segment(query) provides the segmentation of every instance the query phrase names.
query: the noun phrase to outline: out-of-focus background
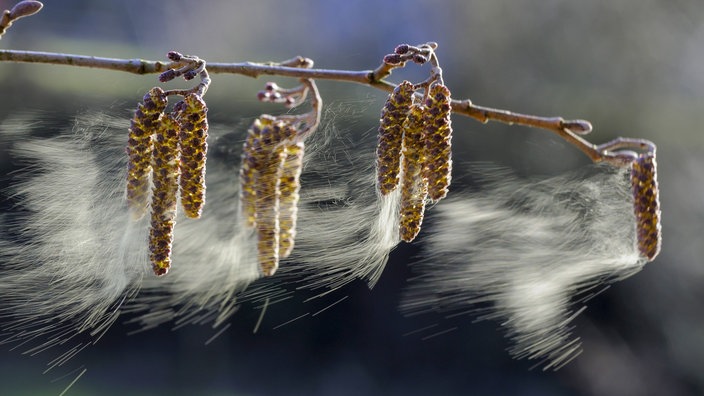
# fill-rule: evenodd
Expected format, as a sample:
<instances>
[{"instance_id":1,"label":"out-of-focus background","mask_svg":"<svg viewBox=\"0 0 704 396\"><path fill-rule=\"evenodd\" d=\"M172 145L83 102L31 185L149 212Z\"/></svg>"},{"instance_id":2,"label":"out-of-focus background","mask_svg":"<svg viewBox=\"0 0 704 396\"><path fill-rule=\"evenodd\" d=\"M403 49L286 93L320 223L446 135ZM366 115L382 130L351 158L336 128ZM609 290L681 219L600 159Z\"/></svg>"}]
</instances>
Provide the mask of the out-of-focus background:
<instances>
[{"instance_id":1,"label":"out-of-focus background","mask_svg":"<svg viewBox=\"0 0 704 396\"><path fill-rule=\"evenodd\" d=\"M408 333L419 327L417 320L400 315L398 305L417 246L402 246L395 251L379 283L370 292L361 281L338 292L336 298L348 297L324 312L276 327L314 308L305 305L305 293L270 308L257 334L251 334L259 312L246 305L232 319L232 326L205 346L214 331L206 326L190 326L174 331L166 327L128 336L126 327L119 321L102 340L61 367L42 375L47 359L21 355L19 351L0 350L0 393L15 395L59 394L83 367L88 369L67 395L104 395L205 394L209 395L338 394L693 395L704 393L704 264L704 135L704 10L699 0L531 1L254 1L46 1L42 13L16 23L0 42L2 48L63 52L112 57L160 59L171 49L219 62L282 60L297 55L312 57L320 68L371 69L398 44L436 41L445 79L456 98L471 98L474 103L527 113L589 119L596 129L588 138L597 144L619 136L643 137L657 142L665 246L660 256L637 275L599 294L575 323L585 352L560 372L530 370L532 362L510 360L498 323L456 319L456 330L426 340ZM156 83L156 77L54 66L0 64L0 120L22 111L36 110L64 125L81 112L96 108L126 117L145 91ZM455 155L458 161L493 161L527 177L563 173L589 163L581 154L547 132L453 118ZM385 95L367 87L320 81L329 117L354 118L354 124L336 126L352 140L372 136ZM265 80L215 74L208 98L210 121L243 128L259 113L273 110L254 99ZM9 158L0 157L3 188L8 185ZM422 76L426 71L411 67L393 78ZM15 3L1 0L3 10Z\"/></svg>"}]
</instances>

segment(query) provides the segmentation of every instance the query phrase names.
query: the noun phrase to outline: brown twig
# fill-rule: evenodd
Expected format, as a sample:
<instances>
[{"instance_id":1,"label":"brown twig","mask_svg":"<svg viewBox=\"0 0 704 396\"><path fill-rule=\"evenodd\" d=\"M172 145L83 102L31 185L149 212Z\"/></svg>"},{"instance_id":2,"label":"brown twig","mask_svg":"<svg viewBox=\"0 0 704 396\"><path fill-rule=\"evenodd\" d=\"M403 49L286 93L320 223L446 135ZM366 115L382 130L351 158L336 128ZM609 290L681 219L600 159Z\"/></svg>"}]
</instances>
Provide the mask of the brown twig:
<instances>
[{"instance_id":1,"label":"brown twig","mask_svg":"<svg viewBox=\"0 0 704 396\"><path fill-rule=\"evenodd\" d=\"M281 63L255 63L251 62L233 63L208 63L207 69L210 74L235 74L255 78L265 75L328 80L356 83L369 86L389 93L395 88L395 84L385 80L393 68L381 66L374 70L363 70L357 71L311 68L305 68L313 63L309 58L297 57ZM599 162L605 159L604 150L580 137L592 130L591 124L584 120L565 120L559 117L545 117L516 113L509 111L475 105L469 100L452 100L452 113L467 116L483 123L493 121L526 126L548 130L558 135L587 155L592 161ZM46 52L24 51L0 49L0 62L39 63L104 69L143 75L147 74L162 73L170 69L183 68L186 64L182 61L163 62L140 59L121 59Z\"/></svg>"}]
</instances>

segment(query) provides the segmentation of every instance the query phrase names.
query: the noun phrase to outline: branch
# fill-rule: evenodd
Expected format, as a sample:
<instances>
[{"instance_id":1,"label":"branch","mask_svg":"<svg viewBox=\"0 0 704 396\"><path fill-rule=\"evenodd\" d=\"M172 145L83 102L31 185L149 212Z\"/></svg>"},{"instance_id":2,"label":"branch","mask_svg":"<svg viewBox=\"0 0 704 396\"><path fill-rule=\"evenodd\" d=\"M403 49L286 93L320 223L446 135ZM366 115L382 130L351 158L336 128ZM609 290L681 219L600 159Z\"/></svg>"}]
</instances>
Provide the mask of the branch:
<instances>
[{"instance_id":1,"label":"branch","mask_svg":"<svg viewBox=\"0 0 704 396\"><path fill-rule=\"evenodd\" d=\"M293 67L304 64L312 66L312 61L301 56L281 63L255 63L251 62L233 63L207 63L207 70L212 74L234 74L257 78L263 75L329 80L362 84L387 92L392 92L396 85L384 79L391 74L391 68L382 65L375 70L364 70L356 71ZM565 120L559 117L541 117L475 105L469 99L464 100L452 100L451 106L454 113L467 116L483 123L494 121L543 129L553 132L575 146L595 162L606 160L604 152L595 145L577 135L590 133L593 126L586 120ZM164 62L139 59L121 59L46 52L7 50L0 49L0 62L37 63L104 69L142 75L147 74L161 73L171 69L178 69L187 65L181 61Z\"/></svg>"}]
</instances>

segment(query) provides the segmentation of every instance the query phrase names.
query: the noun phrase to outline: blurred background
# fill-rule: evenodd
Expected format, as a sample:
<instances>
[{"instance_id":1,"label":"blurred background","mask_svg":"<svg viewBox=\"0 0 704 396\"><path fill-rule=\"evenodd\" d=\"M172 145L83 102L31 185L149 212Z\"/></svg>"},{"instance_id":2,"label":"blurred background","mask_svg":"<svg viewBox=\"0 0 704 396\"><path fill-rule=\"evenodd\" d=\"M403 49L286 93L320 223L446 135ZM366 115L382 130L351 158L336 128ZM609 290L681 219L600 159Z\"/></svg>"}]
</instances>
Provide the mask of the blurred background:
<instances>
[{"instance_id":1,"label":"blurred background","mask_svg":"<svg viewBox=\"0 0 704 396\"><path fill-rule=\"evenodd\" d=\"M129 328L118 322L103 339L62 366L44 375L47 357L22 355L20 350L0 350L0 393L15 395L59 394L83 368L88 369L67 395L113 395L201 394L205 395L334 394L695 395L704 393L704 264L704 135L704 10L699 0L491 1L224 1L122 1L47 0L41 14L17 22L0 42L2 48L63 52L112 57L163 59L169 49L197 55L211 62L284 60L299 54L314 59L318 68L371 69L398 44L436 41L445 79L455 98L469 98L476 104L541 115L588 119L595 127L588 139L599 144L617 136L642 137L657 142L664 242L662 254L637 275L613 286L589 302L587 310L574 322L585 352L568 366L556 372L531 370L532 362L511 360L497 322L477 322L471 317L454 318L453 331L427 339L412 334L422 322L399 314L399 299L411 273L408 266L422 243L395 249L380 282L370 291L362 281L340 290L325 303L305 303L305 291L269 309L257 334L251 334L260 312L245 304L232 319L232 325L215 339L209 326L190 326L174 331L166 327L128 336ZM127 117L146 90L156 84L156 77L57 66L0 64L0 120L24 111L40 111L58 127L69 124L75 115L95 108ZM489 161L511 168L524 177L556 175L588 164L583 154L544 131L453 118L455 161ZM339 117L346 139L372 138L385 95L368 87L320 81L328 117ZM210 121L243 129L256 115L273 109L254 100L266 80L215 74L208 98ZM14 165L0 149L0 187L7 187ZM428 71L412 66L391 80L422 77ZM279 326L307 312L315 312L338 300L342 300L326 311ZM3 10L15 2L0 0Z\"/></svg>"}]
</instances>

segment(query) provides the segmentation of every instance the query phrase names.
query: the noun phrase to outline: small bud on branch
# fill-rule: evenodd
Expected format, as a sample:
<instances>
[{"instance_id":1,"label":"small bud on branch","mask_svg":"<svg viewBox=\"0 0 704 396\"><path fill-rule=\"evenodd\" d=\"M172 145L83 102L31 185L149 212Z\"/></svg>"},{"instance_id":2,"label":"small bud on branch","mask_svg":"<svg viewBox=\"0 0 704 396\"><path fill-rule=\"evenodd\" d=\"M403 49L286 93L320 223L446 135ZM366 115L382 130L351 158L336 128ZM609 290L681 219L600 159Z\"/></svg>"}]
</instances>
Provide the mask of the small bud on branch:
<instances>
[{"instance_id":1,"label":"small bud on branch","mask_svg":"<svg viewBox=\"0 0 704 396\"><path fill-rule=\"evenodd\" d=\"M18 3L10 10L5 10L0 19L0 38L12 24L15 21L21 18L33 15L42 10L43 4L38 1L26 0Z\"/></svg>"}]
</instances>

